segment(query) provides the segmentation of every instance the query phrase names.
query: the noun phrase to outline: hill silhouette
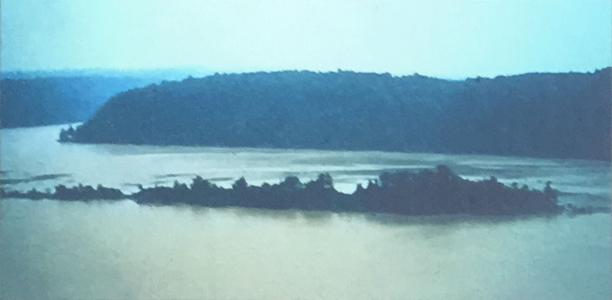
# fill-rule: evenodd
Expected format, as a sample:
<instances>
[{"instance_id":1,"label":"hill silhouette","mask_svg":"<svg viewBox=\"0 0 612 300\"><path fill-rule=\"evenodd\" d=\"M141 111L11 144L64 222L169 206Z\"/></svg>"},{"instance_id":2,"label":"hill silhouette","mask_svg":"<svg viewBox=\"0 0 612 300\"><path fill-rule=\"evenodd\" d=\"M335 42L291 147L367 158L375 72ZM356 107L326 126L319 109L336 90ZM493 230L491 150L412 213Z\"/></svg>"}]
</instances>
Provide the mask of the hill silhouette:
<instances>
[{"instance_id":1,"label":"hill silhouette","mask_svg":"<svg viewBox=\"0 0 612 300\"><path fill-rule=\"evenodd\" d=\"M25 127L79 122L87 120L106 101L117 93L156 82L171 78L177 79L186 77L191 72L202 74L196 70L175 70L169 69L134 71L123 71L101 70L84 70L35 71L19 72L2 72L0 83L0 128Z\"/></svg>"},{"instance_id":2,"label":"hill silhouette","mask_svg":"<svg viewBox=\"0 0 612 300\"><path fill-rule=\"evenodd\" d=\"M440 165L436 169L413 172L406 171L381 174L376 180L370 180L367 186L358 185L356 190L350 194L338 192L334 187L332 177L328 174L321 174L314 180L303 183L296 177L290 176L277 184L264 183L260 186L249 185L244 178L236 180L231 188L220 187L201 177L195 177L190 184L175 182L172 187L158 186L145 188L139 185L139 191L131 194L125 194L120 190L99 185L96 187L80 185L72 187L57 185L54 192L40 192L34 189L28 192L8 191L0 189L0 198L54 199L69 201L109 200L132 199L141 204L161 204L165 205L184 204L213 207L233 207L353 212L389 213L407 215L463 214L478 215L503 215L552 214L576 210L570 206L562 206L557 203L557 192L547 183L545 188L541 191L518 185L507 186L497 181L495 177L486 180L474 181L464 179L454 173L446 166ZM583 210L587 214L591 210Z\"/></svg>"},{"instance_id":3,"label":"hill silhouette","mask_svg":"<svg viewBox=\"0 0 612 300\"><path fill-rule=\"evenodd\" d=\"M474 78L458 81L437 79L418 75L395 77L388 74L362 73L344 71L323 73L303 71L265 72L238 74L217 74L202 78L156 84L118 94L110 100L89 120L72 132L63 135L63 142L177 145L200 145L238 147L263 147L468 153L609 160L611 107L610 68L590 73L538 73L490 78Z\"/></svg>"}]
</instances>

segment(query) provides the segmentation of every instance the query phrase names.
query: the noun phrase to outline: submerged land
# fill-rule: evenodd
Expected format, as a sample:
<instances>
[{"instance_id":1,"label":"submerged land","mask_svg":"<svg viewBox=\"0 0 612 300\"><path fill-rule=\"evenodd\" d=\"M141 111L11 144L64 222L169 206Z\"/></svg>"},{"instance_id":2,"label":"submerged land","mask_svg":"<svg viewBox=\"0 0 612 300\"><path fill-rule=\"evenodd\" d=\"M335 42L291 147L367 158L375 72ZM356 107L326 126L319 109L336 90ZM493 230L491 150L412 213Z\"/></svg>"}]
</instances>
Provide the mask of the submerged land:
<instances>
[{"instance_id":1,"label":"submerged land","mask_svg":"<svg viewBox=\"0 0 612 300\"><path fill-rule=\"evenodd\" d=\"M558 192L548 184L542 191L516 185L508 186L498 182L494 176L487 180L475 181L464 179L452 172L448 167L441 165L434 169L428 169L417 172L402 171L382 174L375 180L371 180L366 186L358 185L355 191L350 194L341 193L334 188L332 176L325 174L320 174L317 179L302 184L298 177L290 176L277 184L264 183L260 186L249 185L244 178L240 178L229 188L220 187L201 177L195 177L189 185L177 182L171 187L162 186L148 187L139 186L139 191L127 195L118 189L101 186L96 187L79 185L74 187L56 186L54 192L42 192L35 190L24 192L0 190L0 198L58 199L68 201L113 200L131 199L140 204L184 204L211 207L236 207L274 209L289 209L346 212L366 212L408 215L464 214L475 215L513 215L536 214L556 214L567 210L578 211L574 208L562 206L557 203Z\"/></svg>"}]
</instances>

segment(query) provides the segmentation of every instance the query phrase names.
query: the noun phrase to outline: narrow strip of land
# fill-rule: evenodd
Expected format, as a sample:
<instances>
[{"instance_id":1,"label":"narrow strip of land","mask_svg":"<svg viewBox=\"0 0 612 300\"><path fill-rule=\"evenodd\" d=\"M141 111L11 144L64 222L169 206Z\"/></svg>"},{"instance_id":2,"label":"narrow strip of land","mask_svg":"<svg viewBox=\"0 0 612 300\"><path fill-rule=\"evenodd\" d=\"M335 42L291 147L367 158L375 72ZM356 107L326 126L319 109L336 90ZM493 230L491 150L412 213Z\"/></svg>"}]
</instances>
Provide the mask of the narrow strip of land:
<instances>
[{"instance_id":1,"label":"narrow strip of land","mask_svg":"<svg viewBox=\"0 0 612 300\"><path fill-rule=\"evenodd\" d=\"M52 199L74 201L131 199L142 204L185 204L212 207L226 207L230 206L252 208L389 213L407 215L462 214L485 215L554 214L569 209L557 203L558 191L551 188L549 182L543 190L531 189L525 185L521 187L517 185L508 186L499 182L493 177L487 180L475 181L464 179L454 173L447 166L439 166L435 169L412 172L405 171L381 174L376 180L370 180L366 186L358 185L355 191L349 194L339 192L334 188L332 177L328 174L320 174L317 179L304 183L294 176L286 177L282 182L275 184L264 183L260 186L249 185L244 178L240 178L229 188L221 187L199 176L195 177L190 184L175 182L174 186L139 187L139 191L127 194L118 189L101 186L94 187L85 185L70 187L58 184L53 192L41 192L34 189L27 192L0 190L0 198Z\"/></svg>"}]
</instances>

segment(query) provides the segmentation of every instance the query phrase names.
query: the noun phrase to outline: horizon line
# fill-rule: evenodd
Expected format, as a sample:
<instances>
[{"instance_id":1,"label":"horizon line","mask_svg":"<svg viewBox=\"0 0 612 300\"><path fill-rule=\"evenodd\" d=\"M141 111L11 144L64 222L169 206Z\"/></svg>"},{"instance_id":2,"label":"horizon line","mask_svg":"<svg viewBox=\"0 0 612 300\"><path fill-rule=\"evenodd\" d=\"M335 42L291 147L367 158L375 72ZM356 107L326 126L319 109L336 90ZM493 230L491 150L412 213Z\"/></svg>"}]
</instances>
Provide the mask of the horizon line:
<instances>
[{"instance_id":1,"label":"horizon line","mask_svg":"<svg viewBox=\"0 0 612 300\"><path fill-rule=\"evenodd\" d=\"M204 77L216 74L244 74L264 72L265 73L288 72L303 72L326 73L348 72L378 74L389 74L394 77L415 76L451 80L462 80L474 78L488 78L492 79L498 77L526 75L529 74L590 74L607 69L612 68L612 64L599 67L593 69L582 71L569 70L565 71L528 71L517 73L498 74L493 76L473 75L458 76L438 75L425 74L418 72L409 72L399 73L395 72L373 71L359 70L339 68L322 70L306 69L284 69L234 70L216 70L202 66L183 66L144 68L124 68L126 69L107 67L64 68L48 69L18 69L0 70L0 75L11 74L35 75L35 73L47 73L47 75L39 76L33 76L33 78L55 77L53 73L77 73L55 76L58 77L73 77L93 75L105 75L102 73L143 73L166 72L186 72L207 73ZM196 74L184 74L188 76L198 75ZM89 74L77 74L79 73L91 73ZM109 76L114 78L114 75Z\"/></svg>"}]
</instances>

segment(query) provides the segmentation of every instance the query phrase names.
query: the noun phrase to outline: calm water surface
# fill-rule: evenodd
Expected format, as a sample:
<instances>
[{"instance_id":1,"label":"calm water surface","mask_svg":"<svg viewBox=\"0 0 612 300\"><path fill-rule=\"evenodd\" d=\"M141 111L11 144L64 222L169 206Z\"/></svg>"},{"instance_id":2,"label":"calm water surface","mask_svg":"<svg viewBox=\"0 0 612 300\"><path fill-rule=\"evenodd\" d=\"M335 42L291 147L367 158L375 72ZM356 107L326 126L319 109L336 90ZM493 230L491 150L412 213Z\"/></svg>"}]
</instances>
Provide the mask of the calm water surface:
<instances>
[{"instance_id":1,"label":"calm water surface","mask_svg":"<svg viewBox=\"0 0 612 300\"><path fill-rule=\"evenodd\" d=\"M130 201L77 203L8 199L0 202L0 299L192 299L589 299L611 299L611 217L606 214L526 218L409 217L321 213L275 212L259 210L139 206ZM501 181L524 183L540 188L548 179L568 195L562 200L589 205L609 206L610 165L604 162L531 159L509 157L297 150L225 149L221 148L88 145L63 145L55 142L58 126L0 130L0 168L3 187L11 189L50 188L59 183L103 184L131 191L135 183L168 184L175 180L188 181L195 173L225 186L243 174L251 183L274 182L291 173L305 179L330 171L340 190L352 192L355 184L374 177L383 170L416 169L446 163L463 176L480 179L495 174Z\"/></svg>"}]
</instances>

